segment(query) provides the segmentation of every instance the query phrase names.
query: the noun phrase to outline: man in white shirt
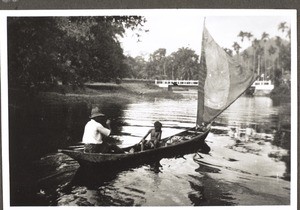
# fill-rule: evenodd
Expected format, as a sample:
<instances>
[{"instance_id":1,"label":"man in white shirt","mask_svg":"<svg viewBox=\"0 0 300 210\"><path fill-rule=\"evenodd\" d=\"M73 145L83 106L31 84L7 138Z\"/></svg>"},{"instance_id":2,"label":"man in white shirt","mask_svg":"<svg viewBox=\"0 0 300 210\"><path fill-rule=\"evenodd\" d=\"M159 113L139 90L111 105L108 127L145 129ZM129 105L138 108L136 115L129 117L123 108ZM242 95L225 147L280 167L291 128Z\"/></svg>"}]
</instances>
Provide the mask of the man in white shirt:
<instances>
[{"instance_id":1,"label":"man in white shirt","mask_svg":"<svg viewBox=\"0 0 300 210\"><path fill-rule=\"evenodd\" d=\"M105 115L99 111L98 107L92 109L90 117L91 120L85 125L84 133L83 136L82 141L85 145L84 150L84 152L91 153L125 153L122 149L115 145L109 144L103 140L104 137L109 136L111 132L110 122L109 118L106 122L107 128L102 125L101 123L105 124L104 123L105 119Z\"/></svg>"}]
</instances>

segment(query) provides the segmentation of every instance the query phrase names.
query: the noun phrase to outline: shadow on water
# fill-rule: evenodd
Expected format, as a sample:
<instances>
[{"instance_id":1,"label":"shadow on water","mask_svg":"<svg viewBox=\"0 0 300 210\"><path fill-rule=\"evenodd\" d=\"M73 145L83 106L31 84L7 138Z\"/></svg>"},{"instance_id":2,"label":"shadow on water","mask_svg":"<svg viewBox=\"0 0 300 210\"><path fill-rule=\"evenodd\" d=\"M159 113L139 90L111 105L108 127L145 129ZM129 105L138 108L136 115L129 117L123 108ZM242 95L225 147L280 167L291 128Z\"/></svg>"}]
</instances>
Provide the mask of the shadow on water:
<instances>
[{"instance_id":1,"label":"shadow on water","mask_svg":"<svg viewBox=\"0 0 300 210\"><path fill-rule=\"evenodd\" d=\"M101 206L115 206L119 205L124 206L132 206L133 203L123 199L118 196L119 192L114 185L120 174L127 174L133 171L135 169L127 168L113 169L88 167L80 167L77 162L62 154L54 154L48 157L43 160L38 162L36 165L43 166L39 173L42 178L38 180L38 187L39 191L37 191L34 202L33 200L31 205L43 205L54 206L65 205L88 206L94 205ZM134 190L128 186L124 188L128 189L128 197L131 198L130 190Z\"/></svg>"},{"instance_id":2,"label":"shadow on water","mask_svg":"<svg viewBox=\"0 0 300 210\"><path fill-rule=\"evenodd\" d=\"M105 206L115 206L119 205L124 206L132 206L134 201L130 202L119 197L119 193L113 184L118 181L119 174L128 174L137 168L125 167L116 168L98 167L82 167L73 159L61 153L54 153L46 156L35 163L37 167L35 171L37 175L37 183L29 189L32 191L28 191L28 196L23 194L24 190L23 190L21 195L14 195L19 198L18 202L22 201L19 196L22 196L24 200L31 201L31 206L54 206L65 205L88 206L92 205ZM161 165L159 163L148 168L155 174L159 173ZM134 190L129 187L125 187L129 193L127 197L131 199L130 191ZM30 184L34 184L32 181ZM26 205L25 203L21 205Z\"/></svg>"},{"instance_id":3,"label":"shadow on water","mask_svg":"<svg viewBox=\"0 0 300 210\"><path fill-rule=\"evenodd\" d=\"M117 178L117 177L120 173L125 172L131 171L135 168L138 168L143 166L141 164L140 166L134 167L126 166L117 168L113 168L109 169L106 167L84 167L80 166L77 170L72 180L65 186L63 190L66 191L70 190L75 186L84 186L88 188L89 189L97 189L101 186L108 182L110 182ZM150 170L157 174L158 173L162 172L161 170L162 166L159 161L157 161L149 165L145 164L145 165L149 166Z\"/></svg>"},{"instance_id":4,"label":"shadow on water","mask_svg":"<svg viewBox=\"0 0 300 210\"><path fill-rule=\"evenodd\" d=\"M121 175L122 174L126 176L135 170L130 168L125 169L125 168L117 170L107 170L107 168L89 168L79 167L75 174L70 182L63 186L57 189L58 196L55 200L58 202L54 205L61 205L70 204L78 206L132 206L136 205L135 203L141 200L145 200L144 196L143 185L138 188L132 186L126 186L122 185L120 190L114 183L118 183ZM150 171L154 171L154 173L158 173L151 167ZM155 182L156 186L159 183Z\"/></svg>"},{"instance_id":5,"label":"shadow on water","mask_svg":"<svg viewBox=\"0 0 300 210\"><path fill-rule=\"evenodd\" d=\"M229 192L228 186L219 181L213 179L207 174L212 173L221 173L221 170L217 168L211 167L209 165L205 165L198 163L199 167L195 171L199 173L200 176L189 175L197 181L189 181L190 185L193 190L192 192L188 194L188 197L191 201L194 206L228 206L235 205L234 198Z\"/></svg>"},{"instance_id":6,"label":"shadow on water","mask_svg":"<svg viewBox=\"0 0 300 210\"><path fill-rule=\"evenodd\" d=\"M98 106L108 117L112 119L112 133L120 133L122 128L122 121L121 121L126 104L122 102L113 104L106 100L107 103L92 104L87 102L46 102L36 97L29 98L19 93L10 92L9 97L9 156L10 162L9 166L10 172L11 205L40 205L41 203L36 197L36 192L40 190L37 181L39 178L37 171L39 170L34 163L46 155L57 151L58 148L63 148L80 142L82 137L84 126L89 119L90 111L92 106Z\"/></svg>"},{"instance_id":7,"label":"shadow on water","mask_svg":"<svg viewBox=\"0 0 300 210\"><path fill-rule=\"evenodd\" d=\"M231 195L231 194L222 190L217 186L213 185L209 185L206 183L212 182L213 184L214 180L208 180L211 178L207 177L204 177L203 180L206 184L205 186L200 184L196 184L190 181L190 185L194 192L189 194L188 196L194 206L231 206L236 204L234 202L230 202L231 200L233 201L234 199Z\"/></svg>"},{"instance_id":8,"label":"shadow on water","mask_svg":"<svg viewBox=\"0 0 300 210\"><path fill-rule=\"evenodd\" d=\"M290 125L286 125L285 127L281 128L276 132L274 136L274 141L271 143L274 145L283 148L287 150L287 154L282 156L276 154L269 154L269 157L277 159L284 162L286 166L284 175L283 179L286 180L290 181L291 167L291 138Z\"/></svg>"},{"instance_id":9,"label":"shadow on water","mask_svg":"<svg viewBox=\"0 0 300 210\"><path fill-rule=\"evenodd\" d=\"M83 127L88 115L87 113L88 107L86 103L51 105L48 106L37 101L30 103L22 104L22 106L10 106L9 111L9 147L10 169L11 203L13 205L28 205L32 202L36 202L36 198L27 198L30 196L34 196L36 189L36 166L32 163L44 155L56 151L58 148L70 145L77 141L82 134Z\"/></svg>"},{"instance_id":10,"label":"shadow on water","mask_svg":"<svg viewBox=\"0 0 300 210\"><path fill-rule=\"evenodd\" d=\"M68 184L64 186L61 190L66 193L70 193L74 187L83 186L90 190L96 190L101 186L108 182L110 182L117 178L118 174L122 171L120 170L108 171L104 168L100 169L88 169L81 167L79 167L75 174L73 178Z\"/></svg>"},{"instance_id":11,"label":"shadow on water","mask_svg":"<svg viewBox=\"0 0 300 210\"><path fill-rule=\"evenodd\" d=\"M274 98L272 98L273 104L273 106L278 107L280 110L278 114L278 122L276 131L274 135L274 139L271 143L276 146L280 147L287 150L287 154L280 157L275 157L278 155L274 154L269 154L269 158L270 157L276 158L285 163L286 167L283 179L286 180L290 181L291 165L291 116L290 99Z\"/></svg>"}]
</instances>

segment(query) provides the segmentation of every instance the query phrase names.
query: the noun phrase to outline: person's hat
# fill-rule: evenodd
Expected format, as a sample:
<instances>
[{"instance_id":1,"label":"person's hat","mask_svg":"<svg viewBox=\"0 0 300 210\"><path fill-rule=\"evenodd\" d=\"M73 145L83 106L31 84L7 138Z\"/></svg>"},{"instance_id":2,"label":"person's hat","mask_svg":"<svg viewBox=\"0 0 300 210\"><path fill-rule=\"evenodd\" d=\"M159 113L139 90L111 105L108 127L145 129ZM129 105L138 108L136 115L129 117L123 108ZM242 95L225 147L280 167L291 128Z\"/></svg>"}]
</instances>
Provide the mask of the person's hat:
<instances>
[{"instance_id":1,"label":"person's hat","mask_svg":"<svg viewBox=\"0 0 300 210\"><path fill-rule=\"evenodd\" d=\"M90 118L94 118L100 116L106 116L104 114L100 112L98 107L96 107L92 109L91 112Z\"/></svg>"},{"instance_id":2,"label":"person's hat","mask_svg":"<svg viewBox=\"0 0 300 210\"><path fill-rule=\"evenodd\" d=\"M157 120L154 124L155 127L162 127L162 124L158 121Z\"/></svg>"}]
</instances>

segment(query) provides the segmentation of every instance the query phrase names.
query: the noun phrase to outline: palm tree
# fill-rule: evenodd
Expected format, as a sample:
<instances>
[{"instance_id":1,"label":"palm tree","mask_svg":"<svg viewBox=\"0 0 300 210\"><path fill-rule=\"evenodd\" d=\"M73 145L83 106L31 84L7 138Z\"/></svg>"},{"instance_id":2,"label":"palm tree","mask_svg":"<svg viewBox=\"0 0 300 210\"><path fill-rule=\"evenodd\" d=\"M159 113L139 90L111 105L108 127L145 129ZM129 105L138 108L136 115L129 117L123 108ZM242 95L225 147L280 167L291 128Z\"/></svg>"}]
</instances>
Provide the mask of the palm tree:
<instances>
[{"instance_id":1,"label":"palm tree","mask_svg":"<svg viewBox=\"0 0 300 210\"><path fill-rule=\"evenodd\" d=\"M271 45L268 50L269 55L271 56L275 54L277 50L277 48L272 45ZM275 60L274 59L272 66L272 70L274 73L274 68L275 62L274 64Z\"/></svg>"},{"instance_id":2,"label":"palm tree","mask_svg":"<svg viewBox=\"0 0 300 210\"><path fill-rule=\"evenodd\" d=\"M256 51L259 46L259 41L256 37L252 42L253 52L253 67L255 72L256 68L256 61L255 63L256 59ZM259 71L258 74L260 73Z\"/></svg>"},{"instance_id":3,"label":"palm tree","mask_svg":"<svg viewBox=\"0 0 300 210\"><path fill-rule=\"evenodd\" d=\"M269 36L269 34L265 32L263 32L261 39L262 40L265 42L268 40Z\"/></svg>"},{"instance_id":4,"label":"palm tree","mask_svg":"<svg viewBox=\"0 0 300 210\"><path fill-rule=\"evenodd\" d=\"M278 25L278 30L281 30L283 34L285 32L286 32L286 36L291 42L291 29L287 24L286 22L283 22ZM281 44L281 39L280 41L277 37L276 40L278 42L278 46L282 46L283 47ZM279 58L280 56L281 48L278 50L280 50L279 53ZM283 69L282 70L283 72Z\"/></svg>"},{"instance_id":5,"label":"palm tree","mask_svg":"<svg viewBox=\"0 0 300 210\"><path fill-rule=\"evenodd\" d=\"M278 30L281 30L282 32L282 33L287 29L288 29L287 23L285 22L281 22L278 26Z\"/></svg>"},{"instance_id":6,"label":"palm tree","mask_svg":"<svg viewBox=\"0 0 300 210\"><path fill-rule=\"evenodd\" d=\"M245 32L245 36L248 38L249 42L253 36L254 35L250 32Z\"/></svg>"},{"instance_id":7,"label":"palm tree","mask_svg":"<svg viewBox=\"0 0 300 210\"><path fill-rule=\"evenodd\" d=\"M235 43L231 46L233 47L235 52L238 54L239 54L239 49L240 51L241 47L237 42L233 42Z\"/></svg>"},{"instance_id":8,"label":"palm tree","mask_svg":"<svg viewBox=\"0 0 300 210\"><path fill-rule=\"evenodd\" d=\"M277 61L277 68L280 68L280 58L279 60L280 56L280 53L282 45L282 39L278 36L276 36L275 43L278 48L279 51Z\"/></svg>"},{"instance_id":9,"label":"palm tree","mask_svg":"<svg viewBox=\"0 0 300 210\"><path fill-rule=\"evenodd\" d=\"M249 71L249 54L247 50L246 50L244 51L243 51L241 55L242 56L244 63L247 59L247 67Z\"/></svg>"},{"instance_id":10,"label":"palm tree","mask_svg":"<svg viewBox=\"0 0 300 210\"><path fill-rule=\"evenodd\" d=\"M290 41L291 39L291 28L289 28L287 32L286 38L287 37L288 37Z\"/></svg>"},{"instance_id":11,"label":"palm tree","mask_svg":"<svg viewBox=\"0 0 300 210\"><path fill-rule=\"evenodd\" d=\"M242 43L246 34L244 33L246 32L241 31L240 32L237 36L237 37L241 37L241 38Z\"/></svg>"},{"instance_id":12,"label":"palm tree","mask_svg":"<svg viewBox=\"0 0 300 210\"><path fill-rule=\"evenodd\" d=\"M277 48L276 48L272 45L271 45L268 50L270 56L271 56L276 53Z\"/></svg>"},{"instance_id":13,"label":"palm tree","mask_svg":"<svg viewBox=\"0 0 300 210\"><path fill-rule=\"evenodd\" d=\"M263 47L259 45L258 46L256 51L257 55L258 59L257 57L258 61L258 72L260 75L261 71L261 60L262 56L264 53L264 47ZM265 77L265 73L264 71L264 75Z\"/></svg>"},{"instance_id":14,"label":"palm tree","mask_svg":"<svg viewBox=\"0 0 300 210\"><path fill-rule=\"evenodd\" d=\"M236 42L234 42L233 46L232 46L237 55L237 60L239 63L239 51L241 48L241 46Z\"/></svg>"},{"instance_id":15,"label":"palm tree","mask_svg":"<svg viewBox=\"0 0 300 210\"><path fill-rule=\"evenodd\" d=\"M275 42L276 46L278 46L280 48L282 44L282 39L278 36L276 36Z\"/></svg>"},{"instance_id":16,"label":"palm tree","mask_svg":"<svg viewBox=\"0 0 300 210\"><path fill-rule=\"evenodd\" d=\"M264 54L263 52L264 56L263 54L264 58L264 71L266 74L266 42L269 38L269 34L265 32L264 31L261 37L261 41L262 39L264 43Z\"/></svg>"}]
</instances>

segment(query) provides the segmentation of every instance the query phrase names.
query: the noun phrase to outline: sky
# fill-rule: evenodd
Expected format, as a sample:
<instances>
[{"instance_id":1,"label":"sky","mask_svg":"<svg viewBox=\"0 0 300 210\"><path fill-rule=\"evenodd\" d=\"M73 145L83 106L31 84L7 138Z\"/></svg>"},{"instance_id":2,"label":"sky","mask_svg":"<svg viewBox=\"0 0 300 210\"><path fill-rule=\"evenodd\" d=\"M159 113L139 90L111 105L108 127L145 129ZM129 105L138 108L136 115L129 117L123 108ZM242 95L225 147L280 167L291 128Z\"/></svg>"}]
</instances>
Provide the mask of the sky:
<instances>
[{"instance_id":1,"label":"sky","mask_svg":"<svg viewBox=\"0 0 300 210\"><path fill-rule=\"evenodd\" d=\"M199 56L201 49L201 42L204 17L205 15L205 25L208 30L217 43L222 47L232 49L233 42L238 42L244 49L252 44L246 38L242 43L240 38L237 37L240 31L244 31L251 32L254 36L256 38L260 39L263 32L270 34L270 37L279 36L285 38L286 34L284 34L280 31L278 31L278 25L282 22L287 22L287 26L291 26L292 19L289 13L285 11L281 13L280 11L268 11L264 12L256 10L256 12L252 10L244 10L244 12L240 10L234 10L222 12L215 12L215 10L210 12L203 12L199 10L166 10L142 14L145 17L147 21L144 27L150 31L142 34L141 33L140 42L137 42L137 38L133 35L132 31L128 30L125 37L120 40L125 53L125 54L134 57L142 55L146 58L157 49L162 48L166 48L168 55L182 47L187 47L194 50Z\"/></svg>"}]
</instances>

